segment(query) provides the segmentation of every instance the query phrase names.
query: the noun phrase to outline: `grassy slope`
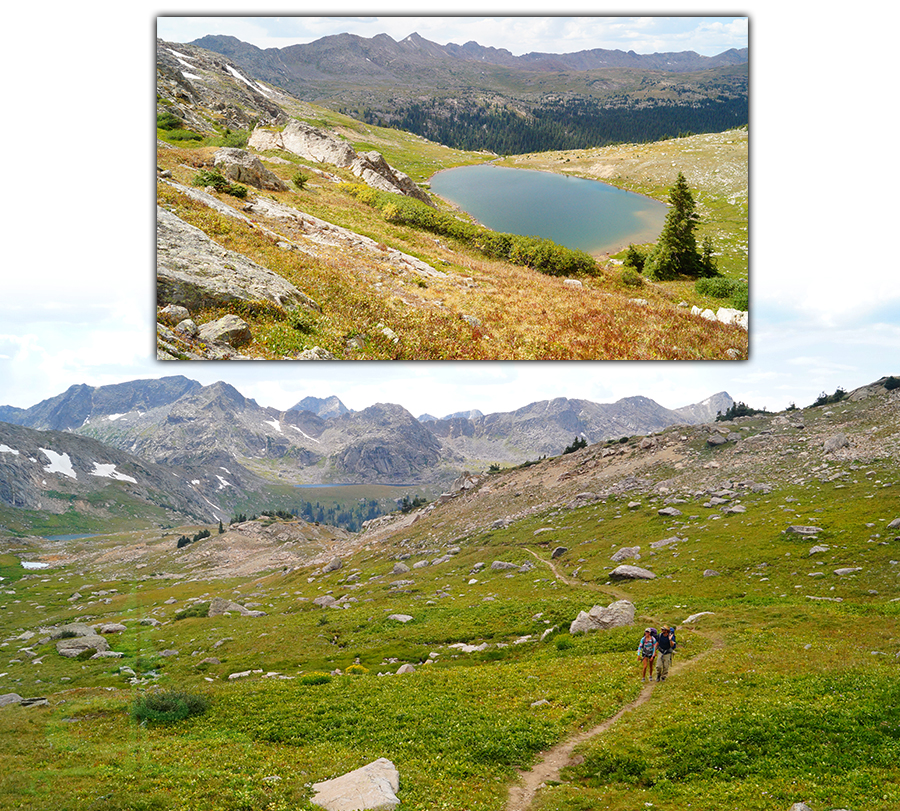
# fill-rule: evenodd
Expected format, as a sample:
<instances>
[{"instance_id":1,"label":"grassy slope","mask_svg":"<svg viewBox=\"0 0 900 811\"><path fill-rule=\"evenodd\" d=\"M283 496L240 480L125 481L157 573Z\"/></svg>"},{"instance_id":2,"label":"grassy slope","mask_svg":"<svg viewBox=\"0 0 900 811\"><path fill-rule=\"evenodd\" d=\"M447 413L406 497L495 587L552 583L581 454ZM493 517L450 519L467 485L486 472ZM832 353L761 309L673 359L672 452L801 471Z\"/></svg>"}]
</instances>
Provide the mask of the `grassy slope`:
<instances>
[{"instance_id":1,"label":"grassy slope","mask_svg":"<svg viewBox=\"0 0 900 811\"><path fill-rule=\"evenodd\" d=\"M0 556L0 638L5 646L0 692L50 696L50 707L0 709L0 808L304 809L309 782L330 778L383 755L398 765L403 808L496 811L505 807L508 784L549 745L612 714L640 691L636 656L637 627L571 638L565 631L578 611L625 596L637 604L636 625L677 623L680 669L644 704L606 734L579 747L583 761L538 794L535 809L779 809L804 799L814 808L862 808L887 811L900 803L900 701L895 654L900 646L897 533L885 527L896 516L897 423L864 403L803 411L804 431L774 427L788 438L780 453L759 454L751 436L770 441L771 415L739 421L746 444L711 450L699 430L672 429L661 436L680 453L647 458L636 442L605 462L599 446L522 470L499 473L487 485L493 496L473 494L433 511L382 543L370 539L331 574L309 569L265 575L246 581L204 582L161 546L150 570L66 566L20 577L12 555ZM590 476L633 474L667 484L681 499L682 517L660 517L664 497L652 489L628 492L570 510L552 502L505 528L486 530L495 516L537 501L537 487L556 488L575 469L569 492L602 488ZM17 639L24 631L77 617L88 621L131 620L128 632L111 640L123 660L65 661L41 638ZM155 686L201 692L213 700L206 715L170 726L140 726L127 718L131 700ZM184 606L219 595L261 607L267 617L174 618ZM769 483L771 492L740 491L741 515L706 506L701 482L753 481ZM626 544L642 546L640 563L657 573L656 581L610 583L611 552ZM852 458L822 457L817 438L835 430L849 431L857 447ZM392 575L397 555L433 560L452 544L460 549L450 562ZM365 672L304 685L302 674L348 668L357 660ZM327 593L355 597L345 610L319 609L310 600ZM536 564L529 573L489 570L493 560ZM792 523L822 527L816 539L783 533ZM560 543L570 550L554 564L566 581L553 578L549 554ZM129 665L148 680L130 687L118 666ZM416 674L385 677L406 661L418 665ZM648 544L677 534L684 541L653 551ZM483 651L465 653L447 645L488 643ZM163 622L155 629L132 622L146 615ZM713 612L688 626L683 619L700 611ZM850 576L834 574L839 567L862 567ZM396 612L413 616L407 624L388 618Z\"/></svg>"},{"instance_id":2,"label":"grassy slope","mask_svg":"<svg viewBox=\"0 0 900 811\"><path fill-rule=\"evenodd\" d=\"M616 264L608 264L597 278L583 279L584 288L575 292L559 279L503 262L486 260L467 245L385 221L380 213L357 201L331 183L314 177L303 191L266 194L310 214L358 232L417 257L448 274L447 279L420 279L352 251L323 250L317 258L283 251L262 234L215 213L160 183L157 200L228 248L239 251L290 280L322 305L324 313L297 329L283 313L240 311L254 330L254 341L242 351L256 357L280 359L316 345L346 359L746 359L748 350L747 332L693 317L677 303L720 306L697 295L688 281L632 288L622 284ZM316 123L332 125L358 149L377 149L394 165L421 183L439 169L489 159L485 154L457 152L405 133L365 125L327 111ZM157 164L187 184L200 164L212 161L214 146L158 150ZM298 170L309 169L295 156L284 154L289 163L269 163L269 168L288 182ZM197 324L226 314L221 308L193 315ZM385 325L401 337L396 344L381 335ZM240 209L242 202L222 194L220 199ZM361 336L359 348L348 348L349 340ZM475 317L481 325L472 326L460 316ZM279 223L260 221L277 232ZM638 296L648 303L638 306L631 301Z\"/></svg>"}]
</instances>

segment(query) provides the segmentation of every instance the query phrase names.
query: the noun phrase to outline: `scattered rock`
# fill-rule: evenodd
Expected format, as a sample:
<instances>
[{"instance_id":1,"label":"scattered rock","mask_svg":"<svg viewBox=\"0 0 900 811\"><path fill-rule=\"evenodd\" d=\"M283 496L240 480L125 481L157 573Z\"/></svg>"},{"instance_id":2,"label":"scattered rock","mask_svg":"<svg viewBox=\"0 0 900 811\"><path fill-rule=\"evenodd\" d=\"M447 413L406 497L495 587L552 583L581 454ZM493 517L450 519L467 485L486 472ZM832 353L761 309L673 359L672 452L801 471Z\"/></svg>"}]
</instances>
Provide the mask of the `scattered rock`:
<instances>
[{"instance_id":1,"label":"scattered rock","mask_svg":"<svg viewBox=\"0 0 900 811\"><path fill-rule=\"evenodd\" d=\"M834 574L841 576L852 574L857 572L862 571L862 567L846 567L834 570Z\"/></svg>"},{"instance_id":2,"label":"scattered rock","mask_svg":"<svg viewBox=\"0 0 900 811\"><path fill-rule=\"evenodd\" d=\"M563 555L568 551L568 547L559 546L554 549L550 557L555 560L559 558Z\"/></svg>"},{"instance_id":3,"label":"scattered rock","mask_svg":"<svg viewBox=\"0 0 900 811\"><path fill-rule=\"evenodd\" d=\"M811 526L803 526L791 525L784 531L790 534L813 535L823 531L822 528Z\"/></svg>"},{"instance_id":4,"label":"scattered rock","mask_svg":"<svg viewBox=\"0 0 900 811\"><path fill-rule=\"evenodd\" d=\"M707 612L699 612L691 615L684 620L683 619L683 624L693 624L698 619L703 616L709 615L713 615L714 612Z\"/></svg>"},{"instance_id":5,"label":"scattered rock","mask_svg":"<svg viewBox=\"0 0 900 811\"><path fill-rule=\"evenodd\" d=\"M500 571L513 569L517 569L520 567L516 564L502 561L494 561L491 565L491 570L496 571Z\"/></svg>"},{"instance_id":6,"label":"scattered rock","mask_svg":"<svg viewBox=\"0 0 900 811\"><path fill-rule=\"evenodd\" d=\"M721 575L718 571L711 569L706 569L703 573L703 577L716 577Z\"/></svg>"},{"instance_id":7,"label":"scattered rock","mask_svg":"<svg viewBox=\"0 0 900 811\"><path fill-rule=\"evenodd\" d=\"M639 545L634 547L623 547L615 552L611 557L611 561L618 562L629 558L640 559L640 555L639 553L640 549Z\"/></svg>"},{"instance_id":8,"label":"scattered rock","mask_svg":"<svg viewBox=\"0 0 900 811\"><path fill-rule=\"evenodd\" d=\"M674 517L681 516L682 512L676 508L670 506L658 510L658 515L668 517Z\"/></svg>"},{"instance_id":9,"label":"scattered rock","mask_svg":"<svg viewBox=\"0 0 900 811\"><path fill-rule=\"evenodd\" d=\"M396 672L397 675L401 675L406 674L415 673L415 668L413 664L406 663L399 668Z\"/></svg>"},{"instance_id":10,"label":"scattered rock","mask_svg":"<svg viewBox=\"0 0 900 811\"><path fill-rule=\"evenodd\" d=\"M217 320L203 324L199 329L198 335L201 340L209 342L224 343L234 347L238 347L250 342L252 337L249 325L241 318L231 313Z\"/></svg>"},{"instance_id":11,"label":"scattered rock","mask_svg":"<svg viewBox=\"0 0 900 811\"><path fill-rule=\"evenodd\" d=\"M339 777L312 784L315 793L311 799L311 803L329 811L389 811L401 804L395 793L399 790L399 773L391 761L383 757L375 761Z\"/></svg>"},{"instance_id":12,"label":"scattered rock","mask_svg":"<svg viewBox=\"0 0 900 811\"><path fill-rule=\"evenodd\" d=\"M327 574L342 569L342 562L339 557L335 557L323 568L323 573Z\"/></svg>"},{"instance_id":13,"label":"scattered rock","mask_svg":"<svg viewBox=\"0 0 900 811\"><path fill-rule=\"evenodd\" d=\"M413 620L412 616L404 614L393 614L388 616L388 619L400 622L405 624Z\"/></svg>"},{"instance_id":14,"label":"scattered rock","mask_svg":"<svg viewBox=\"0 0 900 811\"><path fill-rule=\"evenodd\" d=\"M17 694L13 693L6 694L0 695L0 708L8 705L15 704L19 704L23 701L22 697Z\"/></svg>"}]
</instances>

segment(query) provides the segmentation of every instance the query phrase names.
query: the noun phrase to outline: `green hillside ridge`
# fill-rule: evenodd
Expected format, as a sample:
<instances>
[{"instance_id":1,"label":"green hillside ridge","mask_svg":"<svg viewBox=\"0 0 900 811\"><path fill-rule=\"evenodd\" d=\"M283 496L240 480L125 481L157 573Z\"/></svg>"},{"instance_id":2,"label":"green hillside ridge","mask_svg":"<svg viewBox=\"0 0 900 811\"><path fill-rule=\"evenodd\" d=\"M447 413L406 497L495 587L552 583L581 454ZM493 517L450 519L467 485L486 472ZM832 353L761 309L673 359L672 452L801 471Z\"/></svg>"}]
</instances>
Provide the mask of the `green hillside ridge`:
<instances>
[{"instance_id":1,"label":"green hillside ridge","mask_svg":"<svg viewBox=\"0 0 900 811\"><path fill-rule=\"evenodd\" d=\"M897 490L900 453L899 394L882 379L835 402L592 445L549 460L481 476L473 489L373 524L360 535L332 533L322 526L270 519L227 528L178 551L175 540L205 527L195 526L51 544L37 539L4 539L0 548L0 696L47 697L48 705L0 707L0 809L310 809L311 785L385 756L399 769L401 809L491 811L506 809L785 809L802 800L813 809L894 809L900 801L900 693L897 684L900 602ZM106 637L121 659L66 659L57 654L50 629L74 622L123 622L127 630ZM675 667L666 683L641 684L635 649L644 626L677 625ZM208 710L172 724L137 722L128 715L136 700L157 690L176 690L208 698ZM568 626L579 612L621 599L636 605L634 626L571 636ZM641 557L624 560L654 572L655 580L614 580L612 554L637 545ZM217 596L264 615L204 615ZM585 735L555 771L547 768L548 749ZM27 573L19 560L45 560L51 568ZM630 707L610 728L589 735L605 720ZM532 767L546 779L528 789ZM338 601L336 609L315 604L323 596ZM394 675L404 663L415 672Z\"/></svg>"}]
</instances>

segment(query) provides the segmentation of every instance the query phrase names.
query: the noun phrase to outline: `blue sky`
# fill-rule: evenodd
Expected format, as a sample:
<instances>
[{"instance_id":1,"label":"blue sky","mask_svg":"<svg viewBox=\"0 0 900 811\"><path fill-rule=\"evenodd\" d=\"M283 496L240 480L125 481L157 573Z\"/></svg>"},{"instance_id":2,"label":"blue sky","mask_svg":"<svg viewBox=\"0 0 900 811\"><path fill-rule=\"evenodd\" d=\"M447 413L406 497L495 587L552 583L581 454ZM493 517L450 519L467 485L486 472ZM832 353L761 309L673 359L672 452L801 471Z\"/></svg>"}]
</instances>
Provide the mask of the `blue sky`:
<instances>
[{"instance_id":1,"label":"blue sky","mask_svg":"<svg viewBox=\"0 0 900 811\"><path fill-rule=\"evenodd\" d=\"M397 42L414 32L433 42L444 45L453 42L460 45L472 40L491 47L506 49L517 55L529 52L567 53L596 48L631 50L641 53L693 51L710 57L729 49L748 47L748 22L746 17L685 17L517 16L468 17L464 16L408 16L398 15L363 17L308 16L258 17L229 16L177 17L162 13L157 22L158 37L171 42L189 42L206 34L230 35L261 48L275 48L310 42L325 36L345 32L371 37L385 32Z\"/></svg>"},{"instance_id":2,"label":"blue sky","mask_svg":"<svg viewBox=\"0 0 900 811\"><path fill-rule=\"evenodd\" d=\"M96 385L182 373L205 384L225 380L262 404L286 409L305 396L337 395L355 410L379 401L398 402L414 413L444 414L475 407L485 412L510 410L534 401L561 396L608 402L631 395L646 395L669 407L679 407L723 390L753 406L774 409L811 403L821 391L855 387L900 370L900 278L895 257L897 159L893 144L892 75L897 9L880 4L877 15L812 13L780 3L749 2L742 8L753 28L751 132L751 355L747 362L646 363L610 362L528 363L158 363L153 359L154 191L152 113L153 61L157 16L179 8L98 1L86 15L82 7L57 5L52 27L19 5L6 15L8 43L0 54L11 121L5 129L3 284L0 299L0 404L28 407L77 383ZM522 46L481 34L502 29L482 23L472 37L460 32L449 37L515 50L560 51L558 32L543 39L539 26L517 34ZM246 13L246 6L197 0L189 10L200 15ZM423 24L435 18L416 18L417 24L388 33L401 37L414 30L434 41L444 40ZM296 13L298 4L269 0L267 14ZM596 13L596 3L573 2L565 9L573 16ZM526 5L498 2L495 13L536 13ZM657 0L655 13L682 13L680 4ZM459 1L454 10L462 14L482 11L478 4ZM702 49L685 38L661 49ZM395 14L415 13L411 2L384 9ZM713 3L692 3L699 13L720 11ZM329 14L360 9L333 1ZM645 25L644 35L663 36ZM598 40L593 47L617 47Z\"/></svg>"}]
</instances>

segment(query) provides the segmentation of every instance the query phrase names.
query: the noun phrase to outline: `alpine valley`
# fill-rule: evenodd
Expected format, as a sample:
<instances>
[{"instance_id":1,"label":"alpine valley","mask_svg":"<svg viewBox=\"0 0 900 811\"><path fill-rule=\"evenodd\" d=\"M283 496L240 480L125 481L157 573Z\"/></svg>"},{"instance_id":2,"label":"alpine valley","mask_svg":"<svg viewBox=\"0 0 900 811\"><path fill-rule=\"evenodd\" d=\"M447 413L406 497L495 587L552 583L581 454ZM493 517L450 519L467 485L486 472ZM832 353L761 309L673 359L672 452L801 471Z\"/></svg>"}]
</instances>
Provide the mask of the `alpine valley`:
<instances>
[{"instance_id":1,"label":"alpine valley","mask_svg":"<svg viewBox=\"0 0 900 811\"><path fill-rule=\"evenodd\" d=\"M191 43L156 42L157 200L156 288L159 359L430 359L712 359L746 360L748 348L748 56L745 49L709 58L690 53L644 55L611 50L521 57L474 43L440 46L413 34L398 43L383 34L372 39L343 35L285 49L262 50L229 37L208 36ZM513 234L493 232L432 190L432 177L439 171L480 164L554 174L621 190L665 203L681 175L696 206L696 245L704 244L704 279L691 272L651 277L627 246L651 256L664 211L637 214L613 244L590 241L590 253L526 231ZM556 205L561 219L581 205L565 199ZM592 238L605 218L598 214L582 228ZM539 192L529 211L544 205L548 192Z\"/></svg>"},{"instance_id":2,"label":"alpine valley","mask_svg":"<svg viewBox=\"0 0 900 811\"><path fill-rule=\"evenodd\" d=\"M286 412L260 406L224 382L203 386L182 376L72 389L27 409L3 407L0 445L0 809L331 811L349 791L366 808L461 811L582 811L586 809L893 811L900 803L900 378L890 376L771 414L720 393L673 412L641 396L608 405L553 398L506 413L414 417L400 405L378 404L353 412L333 396L308 397ZM291 512L311 492L369 502L356 488L392 488L393 508L352 531ZM665 680L642 681L637 645L644 628L675 627L677 650ZM298 482L345 485L305 489Z\"/></svg>"}]
</instances>

